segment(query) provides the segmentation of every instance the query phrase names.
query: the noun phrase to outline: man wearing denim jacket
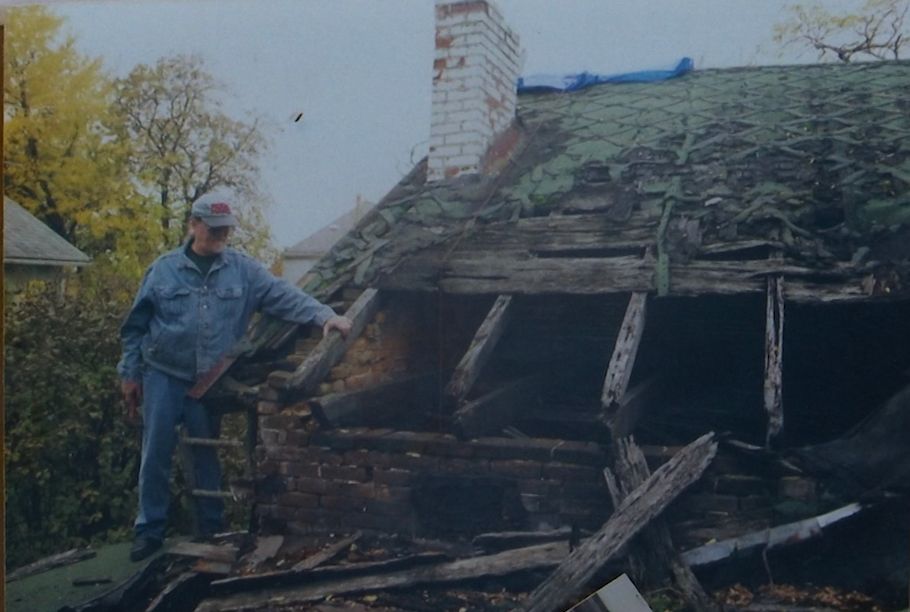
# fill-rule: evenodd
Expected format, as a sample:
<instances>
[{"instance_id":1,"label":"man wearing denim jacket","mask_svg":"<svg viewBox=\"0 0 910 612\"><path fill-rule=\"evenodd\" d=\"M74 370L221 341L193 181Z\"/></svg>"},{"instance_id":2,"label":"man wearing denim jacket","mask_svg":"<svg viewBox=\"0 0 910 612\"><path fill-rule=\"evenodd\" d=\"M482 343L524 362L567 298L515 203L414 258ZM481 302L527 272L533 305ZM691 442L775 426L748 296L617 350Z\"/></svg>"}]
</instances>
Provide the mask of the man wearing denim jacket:
<instances>
[{"instance_id":1,"label":"man wearing denim jacket","mask_svg":"<svg viewBox=\"0 0 910 612\"><path fill-rule=\"evenodd\" d=\"M236 224L228 196L208 193L193 203L189 224L191 237L183 246L159 257L146 272L135 301L121 328L123 355L118 368L129 418L135 420L142 404L143 435L139 481L139 510L134 529L135 535L130 557L134 562L148 557L163 544L169 497L169 479L176 442L176 425L182 421L191 437L214 438L219 434L220 420L187 394L199 374L207 372L241 339L254 312L260 311L294 323L322 325L324 335L334 329L346 336L352 322L289 283L272 275L260 263L226 245L230 231ZM196 484L202 489L220 489L220 469L214 448L193 449ZM223 507L220 499L202 498L196 501L200 534L210 535L221 529Z\"/></svg>"}]
</instances>

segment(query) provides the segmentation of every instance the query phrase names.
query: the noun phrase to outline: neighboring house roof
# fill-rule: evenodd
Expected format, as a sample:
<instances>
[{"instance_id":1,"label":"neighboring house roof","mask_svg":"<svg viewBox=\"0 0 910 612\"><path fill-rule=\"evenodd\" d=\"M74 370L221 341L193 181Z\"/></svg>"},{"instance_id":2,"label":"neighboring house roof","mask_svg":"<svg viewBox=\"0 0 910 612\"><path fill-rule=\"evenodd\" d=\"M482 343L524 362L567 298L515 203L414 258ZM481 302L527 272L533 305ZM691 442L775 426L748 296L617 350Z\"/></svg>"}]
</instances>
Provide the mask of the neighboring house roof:
<instances>
[{"instance_id":1,"label":"neighboring house roof","mask_svg":"<svg viewBox=\"0 0 910 612\"><path fill-rule=\"evenodd\" d=\"M80 266L90 263L90 257L71 244L13 200L4 197L4 263L56 266Z\"/></svg>"},{"instance_id":2,"label":"neighboring house roof","mask_svg":"<svg viewBox=\"0 0 910 612\"><path fill-rule=\"evenodd\" d=\"M355 226L358 221L362 218L369 208L367 203L359 201L356 206L311 235L285 250L284 257L297 258L321 257L343 236Z\"/></svg>"},{"instance_id":3,"label":"neighboring house roof","mask_svg":"<svg viewBox=\"0 0 910 612\"><path fill-rule=\"evenodd\" d=\"M595 86L584 91L520 96L518 118L523 140L499 177L423 184L423 170L418 166L301 281L301 286L322 295L347 284L461 291L474 281L470 292L525 292L520 273L551 275L549 290L559 292L564 265L591 264L590 277L601 278L605 261L634 272L635 279L613 286L613 291L646 290L683 294L759 290L766 276L777 271L803 281L788 297L811 299L829 285L848 286L846 298L899 294L905 289L910 214L910 62L843 64L705 70L658 83ZM673 283L674 274L697 259L703 262L694 273L701 284ZM732 288L705 284L713 271L735 280ZM496 263L477 261L483 253L495 256ZM740 267L733 260L752 260Z\"/></svg>"}]
</instances>

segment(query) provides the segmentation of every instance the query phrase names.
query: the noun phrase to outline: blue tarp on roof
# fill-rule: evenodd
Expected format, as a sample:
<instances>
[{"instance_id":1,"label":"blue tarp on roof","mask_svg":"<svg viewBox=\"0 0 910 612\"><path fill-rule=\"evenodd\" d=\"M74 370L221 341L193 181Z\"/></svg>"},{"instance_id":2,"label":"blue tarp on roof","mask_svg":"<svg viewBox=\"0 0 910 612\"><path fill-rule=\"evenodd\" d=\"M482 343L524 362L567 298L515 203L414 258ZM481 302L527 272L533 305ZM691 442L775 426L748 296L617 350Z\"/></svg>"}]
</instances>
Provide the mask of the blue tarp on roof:
<instances>
[{"instance_id":1,"label":"blue tarp on roof","mask_svg":"<svg viewBox=\"0 0 910 612\"><path fill-rule=\"evenodd\" d=\"M585 72L569 75L535 75L518 78L518 93L546 91L576 91L594 85L608 83L638 83L659 81L677 77L686 74L694 69L694 61L688 57L683 57L673 70L651 70L634 72L616 75L601 75Z\"/></svg>"}]
</instances>

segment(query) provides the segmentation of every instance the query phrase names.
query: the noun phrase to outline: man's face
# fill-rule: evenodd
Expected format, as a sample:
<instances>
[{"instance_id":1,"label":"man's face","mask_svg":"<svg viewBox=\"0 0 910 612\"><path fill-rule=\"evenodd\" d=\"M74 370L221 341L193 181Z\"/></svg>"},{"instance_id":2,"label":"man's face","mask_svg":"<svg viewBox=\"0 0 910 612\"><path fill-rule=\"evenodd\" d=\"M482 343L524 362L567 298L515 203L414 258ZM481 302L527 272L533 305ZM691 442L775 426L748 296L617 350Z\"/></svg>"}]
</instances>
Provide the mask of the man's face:
<instances>
[{"instance_id":1,"label":"man's face","mask_svg":"<svg viewBox=\"0 0 910 612\"><path fill-rule=\"evenodd\" d=\"M228 239L232 228L229 226L212 228L208 226L200 219L193 218L191 221L191 228L194 238L192 249L198 254L204 256L215 255L221 253L226 248Z\"/></svg>"}]
</instances>

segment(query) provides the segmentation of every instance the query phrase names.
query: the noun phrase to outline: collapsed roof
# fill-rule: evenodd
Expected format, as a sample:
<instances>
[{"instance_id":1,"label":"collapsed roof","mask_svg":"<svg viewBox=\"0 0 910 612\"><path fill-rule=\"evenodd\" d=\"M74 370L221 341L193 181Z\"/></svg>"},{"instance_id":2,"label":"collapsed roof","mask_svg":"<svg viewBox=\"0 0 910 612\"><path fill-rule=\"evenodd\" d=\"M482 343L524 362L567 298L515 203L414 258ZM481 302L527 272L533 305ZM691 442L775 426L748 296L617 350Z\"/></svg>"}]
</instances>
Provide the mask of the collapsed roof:
<instances>
[{"instance_id":1,"label":"collapsed roof","mask_svg":"<svg viewBox=\"0 0 910 612\"><path fill-rule=\"evenodd\" d=\"M786 279L785 299L799 301L834 301L906 296L907 250L905 238L910 217L910 62L881 62L868 64L767 67L696 71L678 79L654 83L597 86L580 92L521 95L515 127L520 137L498 176L429 183L420 164L300 282L302 287L325 297L344 284L461 293L599 293L643 291L682 295L763 291L765 276L782 274Z\"/></svg>"}]
</instances>

